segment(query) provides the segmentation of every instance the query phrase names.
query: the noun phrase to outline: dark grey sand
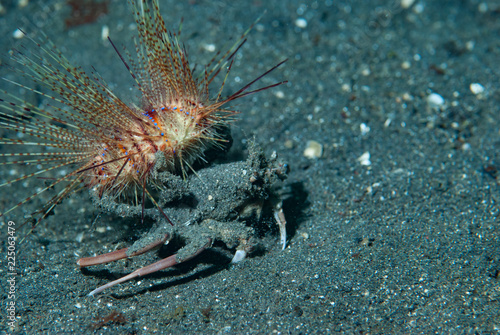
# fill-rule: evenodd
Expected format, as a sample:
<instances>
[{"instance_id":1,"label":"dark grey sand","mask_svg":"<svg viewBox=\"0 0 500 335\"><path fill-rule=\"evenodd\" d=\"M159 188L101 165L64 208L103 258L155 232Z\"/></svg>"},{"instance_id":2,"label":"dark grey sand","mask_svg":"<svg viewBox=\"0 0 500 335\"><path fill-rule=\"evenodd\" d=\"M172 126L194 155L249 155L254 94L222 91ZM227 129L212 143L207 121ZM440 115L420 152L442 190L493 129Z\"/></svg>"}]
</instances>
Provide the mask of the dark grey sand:
<instances>
[{"instance_id":1,"label":"dark grey sand","mask_svg":"<svg viewBox=\"0 0 500 335\"><path fill-rule=\"evenodd\" d=\"M80 271L76 259L129 246L150 228L133 219L98 213L85 190L69 198L21 244L16 245L15 300L7 297L7 221L12 220L19 226L26 216L52 196L46 193L13 214L1 219L2 329L8 332L6 304L15 301L17 334L148 334L152 333L241 334L312 334L335 333L378 334L398 333L431 334L455 333L494 334L500 330L499 151L499 114L500 6L496 0L435 1L417 0L410 9L402 9L399 1L273 1L215 1L162 1L161 9L169 27L176 29L182 16L184 20L182 36L193 63L203 64L212 57L212 44L217 50L241 34L260 14L265 13L239 54L225 89L228 95L286 57L290 61L262 81L261 86L285 79L289 84L240 100L235 106L241 113L232 128L234 143L224 162L245 160L248 140L254 137L268 155L275 151L292 167L283 194L289 237L287 249L281 252L276 228L264 232L260 249L240 264L230 265L231 252L219 244L191 261L175 268L116 286L93 298L86 295L95 288L177 251L172 245L142 257ZM109 43L101 39L102 28L106 25L115 44L132 50L133 20L125 1L110 1L108 14L89 24L66 29L63 23L71 8L64 1L31 1L22 9L13 1L1 1L5 11L0 17L2 64L8 62L8 49L22 45L34 48L27 38L17 40L11 37L17 27L36 32L44 31L73 63L98 71L120 97L132 98L130 77ZM2 211L33 193L45 181L35 179L0 189ZM306 158L304 154L310 140L322 144L321 158ZM23 173L22 168L3 166L0 170L1 183ZM34 95L1 81L0 87L33 102ZM4 65L0 76L24 82ZM445 100L434 106L427 98L435 92ZM485 90L472 92L470 86L478 82ZM20 240L27 232L27 228L15 231ZM273 228L271 217L263 218Z\"/></svg>"}]
</instances>

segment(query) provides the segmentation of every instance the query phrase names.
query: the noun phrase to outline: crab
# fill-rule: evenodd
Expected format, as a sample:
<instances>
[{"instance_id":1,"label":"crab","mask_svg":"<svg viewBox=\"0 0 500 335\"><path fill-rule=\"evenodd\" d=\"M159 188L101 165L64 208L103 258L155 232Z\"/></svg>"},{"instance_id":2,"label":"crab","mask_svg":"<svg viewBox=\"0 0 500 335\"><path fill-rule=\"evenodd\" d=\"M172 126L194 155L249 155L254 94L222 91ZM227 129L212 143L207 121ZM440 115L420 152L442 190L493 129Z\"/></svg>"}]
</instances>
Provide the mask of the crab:
<instances>
[{"instance_id":1,"label":"crab","mask_svg":"<svg viewBox=\"0 0 500 335\"><path fill-rule=\"evenodd\" d=\"M147 234L129 247L104 254L79 259L77 263L81 268L85 267L112 262L142 254L160 247L177 236L187 242L177 253L147 266L140 268L125 276L101 286L88 294L92 296L118 284L134 278L144 276L171 267L194 258L212 245L216 241L221 241L230 249L235 251L231 263L236 263L244 259L251 252L257 241L255 230L255 223L259 222L263 208L269 205L279 229L281 248L286 249L286 221L281 200L275 189L275 185L286 178L288 166L277 159L275 152L270 159L266 159L261 149L252 143L249 147L249 156L246 161L217 165L213 167L202 169L185 179L167 172L156 172L154 177L157 184L162 185L157 208L146 209L141 206L131 206L110 197L92 197L100 208L124 216L134 216L141 215L153 218L155 223Z\"/></svg>"}]
</instances>

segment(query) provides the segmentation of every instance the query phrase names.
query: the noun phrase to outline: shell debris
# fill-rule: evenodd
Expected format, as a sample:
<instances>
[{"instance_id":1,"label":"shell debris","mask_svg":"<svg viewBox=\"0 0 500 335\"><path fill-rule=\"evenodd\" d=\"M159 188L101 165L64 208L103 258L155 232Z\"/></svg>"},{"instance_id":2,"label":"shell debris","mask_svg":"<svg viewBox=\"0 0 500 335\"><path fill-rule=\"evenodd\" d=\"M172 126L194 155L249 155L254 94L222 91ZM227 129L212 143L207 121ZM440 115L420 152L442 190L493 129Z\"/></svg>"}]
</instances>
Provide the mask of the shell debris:
<instances>
[{"instance_id":1,"label":"shell debris","mask_svg":"<svg viewBox=\"0 0 500 335\"><path fill-rule=\"evenodd\" d=\"M371 164L370 157L370 153L368 152L366 152L362 154L357 160L362 166L370 166Z\"/></svg>"},{"instance_id":2,"label":"shell debris","mask_svg":"<svg viewBox=\"0 0 500 335\"><path fill-rule=\"evenodd\" d=\"M308 142L307 140L307 145L303 153L304 157L311 159L316 159L321 157L323 152L323 145L318 142L313 140L309 140Z\"/></svg>"},{"instance_id":3,"label":"shell debris","mask_svg":"<svg viewBox=\"0 0 500 335\"><path fill-rule=\"evenodd\" d=\"M469 87L471 92L475 95L479 95L483 93L485 89L484 86L479 83L471 83Z\"/></svg>"}]
</instances>

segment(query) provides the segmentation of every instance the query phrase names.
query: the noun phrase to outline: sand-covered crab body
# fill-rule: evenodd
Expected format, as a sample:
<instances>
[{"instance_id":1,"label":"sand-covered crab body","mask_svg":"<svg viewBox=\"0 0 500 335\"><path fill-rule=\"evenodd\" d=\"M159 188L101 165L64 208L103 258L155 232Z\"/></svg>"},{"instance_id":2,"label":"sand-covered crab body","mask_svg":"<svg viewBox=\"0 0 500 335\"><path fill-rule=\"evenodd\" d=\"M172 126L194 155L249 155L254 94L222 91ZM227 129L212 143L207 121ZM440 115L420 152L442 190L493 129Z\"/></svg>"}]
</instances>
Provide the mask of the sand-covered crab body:
<instances>
[{"instance_id":1,"label":"sand-covered crab body","mask_svg":"<svg viewBox=\"0 0 500 335\"><path fill-rule=\"evenodd\" d=\"M286 178L287 165L280 162L274 157L269 161L258 147L250 145L249 157L246 161L217 165L197 171L197 175L191 175L185 180L168 172L155 172L156 185L161 185L158 204L164 211L163 215L157 208L144 209L140 206L131 206L125 203L118 203L114 198L93 196L96 203L105 210L124 216L136 216L143 215L153 218L156 222L148 234L138 240L130 247L107 254L82 259L78 261L81 267L105 263L141 254L170 241L174 237L179 237L186 243L176 254L105 285L90 293L95 294L107 288L135 277L151 273L171 266L192 258L217 241L221 241L230 249L236 249L233 263L242 260L256 243L255 224L259 222L263 206L269 205L279 226L282 246L285 247L286 237L285 221L281 206L281 201L272 189L278 182ZM165 213L171 221L165 219Z\"/></svg>"}]
</instances>

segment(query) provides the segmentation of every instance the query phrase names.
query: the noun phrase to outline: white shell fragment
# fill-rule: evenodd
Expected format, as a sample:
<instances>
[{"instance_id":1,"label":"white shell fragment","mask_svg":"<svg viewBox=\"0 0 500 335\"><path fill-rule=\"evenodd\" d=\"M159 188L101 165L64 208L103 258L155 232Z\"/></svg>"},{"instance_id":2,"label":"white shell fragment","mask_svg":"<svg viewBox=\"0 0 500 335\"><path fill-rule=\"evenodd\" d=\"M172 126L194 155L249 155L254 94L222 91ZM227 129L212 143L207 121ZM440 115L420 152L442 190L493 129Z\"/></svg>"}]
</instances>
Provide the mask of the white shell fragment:
<instances>
[{"instance_id":1,"label":"white shell fragment","mask_svg":"<svg viewBox=\"0 0 500 335\"><path fill-rule=\"evenodd\" d=\"M201 46L207 51L210 52L215 52L216 50L216 45L214 44L205 44Z\"/></svg>"},{"instance_id":2,"label":"white shell fragment","mask_svg":"<svg viewBox=\"0 0 500 335\"><path fill-rule=\"evenodd\" d=\"M401 7L405 9L407 9L411 7L415 1L416 0L401 0Z\"/></svg>"},{"instance_id":3,"label":"white shell fragment","mask_svg":"<svg viewBox=\"0 0 500 335\"><path fill-rule=\"evenodd\" d=\"M481 84L477 83L471 83L470 86L470 91L475 95L477 95L483 93L485 89Z\"/></svg>"},{"instance_id":4,"label":"white shell fragment","mask_svg":"<svg viewBox=\"0 0 500 335\"><path fill-rule=\"evenodd\" d=\"M84 236L84 232L80 232L80 234L79 232L75 239L76 242L81 243L83 240Z\"/></svg>"},{"instance_id":5,"label":"white shell fragment","mask_svg":"<svg viewBox=\"0 0 500 335\"><path fill-rule=\"evenodd\" d=\"M27 6L29 2L29 0L18 0L18 6L19 8L23 8Z\"/></svg>"},{"instance_id":6,"label":"white shell fragment","mask_svg":"<svg viewBox=\"0 0 500 335\"><path fill-rule=\"evenodd\" d=\"M318 158L322 156L323 148L323 147L319 142L312 140L311 140L307 142L307 145L303 153L304 156L310 159L314 159Z\"/></svg>"},{"instance_id":7,"label":"white shell fragment","mask_svg":"<svg viewBox=\"0 0 500 335\"><path fill-rule=\"evenodd\" d=\"M362 154L357 160L363 166L370 166L371 164L370 157L370 153L368 152L366 152Z\"/></svg>"},{"instance_id":8,"label":"white shell fragment","mask_svg":"<svg viewBox=\"0 0 500 335\"><path fill-rule=\"evenodd\" d=\"M16 29L13 33L13 37L16 39L20 39L24 37L25 35L20 29Z\"/></svg>"},{"instance_id":9,"label":"white shell fragment","mask_svg":"<svg viewBox=\"0 0 500 335\"><path fill-rule=\"evenodd\" d=\"M427 102L431 108L439 108L443 106L445 102L444 98L440 95L436 93L431 93L427 98Z\"/></svg>"},{"instance_id":10,"label":"white shell fragment","mask_svg":"<svg viewBox=\"0 0 500 335\"><path fill-rule=\"evenodd\" d=\"M367 134L370 130L370 127L365 124L366 123L361 123L360 125L360 129L361 133L363 136Z\"/></svg>"},{"instance_id":11,"label":"white shell fragment","mask_svg":"<svg viewBox=\"0 0 500 335\"><path fill-rule=\"evenodd\" d=\"M286 97L285 96L284 92L280 90L276 90L274 93L274 94L278 99L282 99Z\"/></svg>"},{"instance_id":12,"label":"white shell fragment","mask_svg":"<svg viewBox=\"0 0 500 335\"><path fill-rule=\"evenodd\" d=\"M298 28L302 28L302 29L307 27L307 20L303 18L298 18L295 20L295 24Z\"/></svg>"}]
</instances>

